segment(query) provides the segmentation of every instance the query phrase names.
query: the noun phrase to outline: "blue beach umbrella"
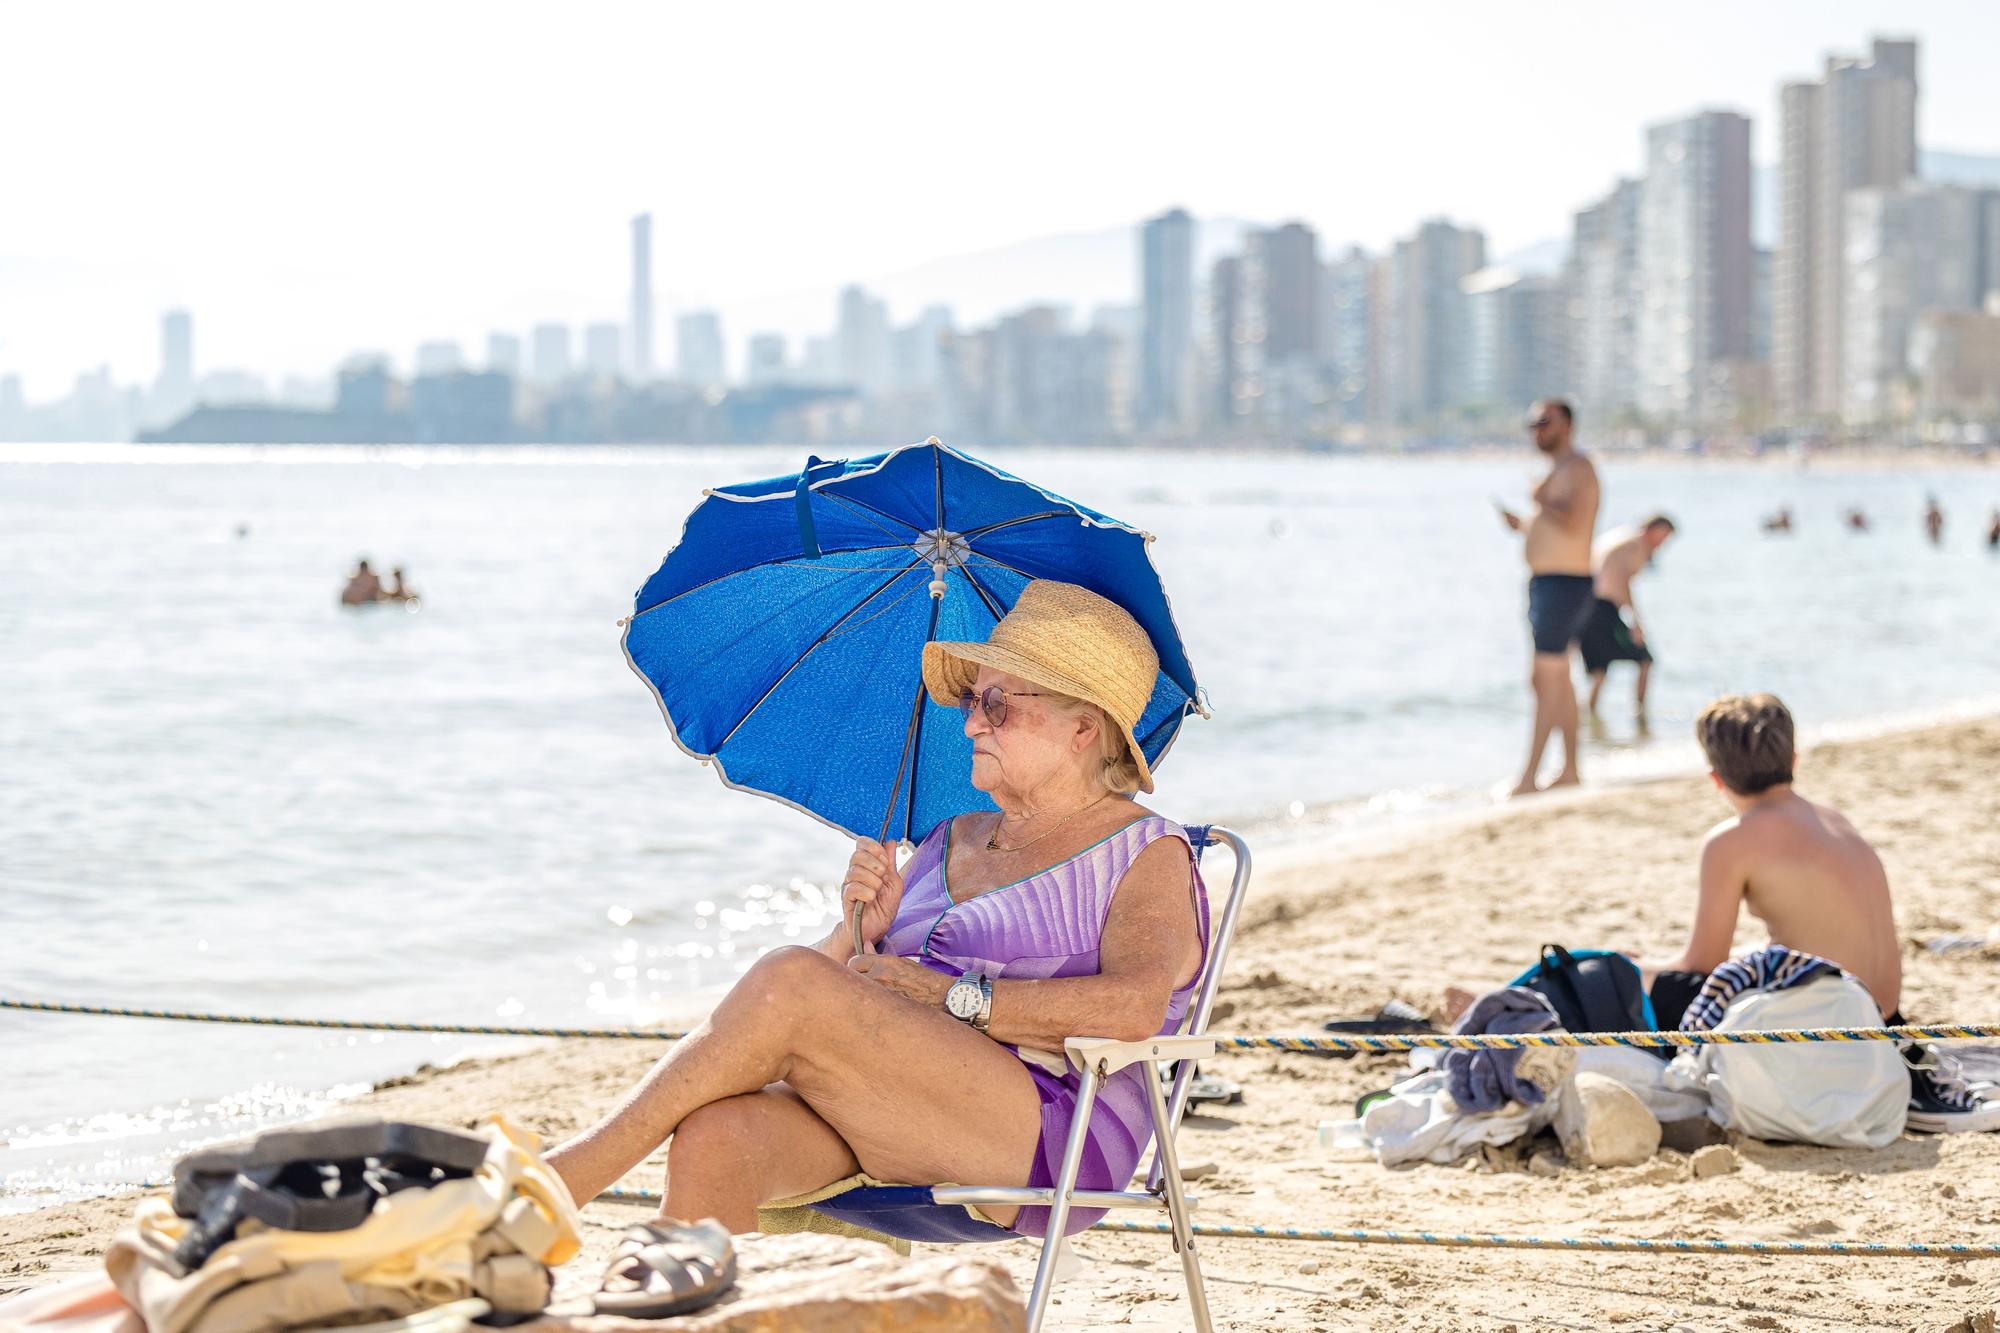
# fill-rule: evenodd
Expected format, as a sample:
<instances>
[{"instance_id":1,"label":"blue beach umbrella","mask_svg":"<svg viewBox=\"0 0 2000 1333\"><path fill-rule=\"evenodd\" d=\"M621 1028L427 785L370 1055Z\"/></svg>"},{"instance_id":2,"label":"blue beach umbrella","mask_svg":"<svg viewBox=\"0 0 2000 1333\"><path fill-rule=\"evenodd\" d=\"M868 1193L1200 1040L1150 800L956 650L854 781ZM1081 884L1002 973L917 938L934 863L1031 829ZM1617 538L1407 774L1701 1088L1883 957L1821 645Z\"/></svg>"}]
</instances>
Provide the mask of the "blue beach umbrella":
<instances>
[{"instance_id":1,"label":"blue beach umbrella","mask_svg":"<svg viewBox=\"0 0 2000 1333\"><path fill-rule=\"evenodd\" d=\"M922 647L932 640L983 640L1032 578L1079 584L1123 606L1148 631L1162 664L1150 702L1134 731L1150 763L1158 765L1189 713L1207 713L1148 547L1152 536L941 444L933 439L862 460L809 461L798 474L709 490L686 522L681 540L639 592L622 641L629 663L656 695L677 745L715 767L727 786L776 798L854 836L913 839L954 813L993 806L969 781L971 748L957 711L930 705L920 677Z\"/></svg>"}]
</instances>

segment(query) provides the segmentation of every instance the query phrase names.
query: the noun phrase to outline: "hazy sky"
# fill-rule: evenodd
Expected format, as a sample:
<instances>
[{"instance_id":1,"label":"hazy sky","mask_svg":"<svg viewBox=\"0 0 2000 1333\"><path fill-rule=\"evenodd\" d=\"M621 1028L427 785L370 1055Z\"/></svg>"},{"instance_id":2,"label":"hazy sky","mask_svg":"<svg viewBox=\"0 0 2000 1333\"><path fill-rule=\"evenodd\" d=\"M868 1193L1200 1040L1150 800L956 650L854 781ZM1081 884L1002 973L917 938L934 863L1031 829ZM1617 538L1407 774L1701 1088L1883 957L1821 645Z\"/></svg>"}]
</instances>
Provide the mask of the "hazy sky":
<instances>
[{"instance_id":1,"label":"hazy sky","mask_svg":"<svg viewBox=\"0 0 2000 1333\"><path fill-rule=\"evenodd\" d=\"M0 373L23 372L33 398L65 391L76 369L107 362L122 380L154 375L159 310L178 303L194 310L200 366L323 373L349 348L377 347L405 362L420 338L457 337L477 359L488 328L523 330L534 318L623 319L628 216L652 210L663 327L677 305L715 303L746 321L784 297L1043 234L1124 225L1174 202L1200 213L1312 221L1330 243L1379 244L1438 212L1485 226L1497 253L1567 231L1569 212L1639 165L1642 125L1711 104L1753 115L1760 161L1771 159L1778 80L1814 74L1828 48L1861 48L1872 31L1921 37L1921 139L1933 149L2000 150L1993 58L2000 49L2000 3L1848 0L1306 3L713 4L60 4L0 0ZM728 327L733 356L749 326Z\"/></svg>"}]
</instances>

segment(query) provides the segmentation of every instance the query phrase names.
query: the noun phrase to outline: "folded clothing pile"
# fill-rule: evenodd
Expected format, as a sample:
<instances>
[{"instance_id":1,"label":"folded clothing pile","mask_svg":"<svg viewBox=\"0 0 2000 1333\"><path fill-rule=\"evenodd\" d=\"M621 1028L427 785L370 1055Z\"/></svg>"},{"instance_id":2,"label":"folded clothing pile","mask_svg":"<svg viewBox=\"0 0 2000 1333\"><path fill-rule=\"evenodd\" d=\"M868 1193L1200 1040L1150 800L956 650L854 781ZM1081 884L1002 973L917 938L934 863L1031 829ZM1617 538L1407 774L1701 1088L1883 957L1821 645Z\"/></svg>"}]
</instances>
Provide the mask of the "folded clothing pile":
<instances>
[{"instance_id":1,"label":"folded clothing pile","mask_svg":"<svg viewBox=\"0 0 2000 1333\"><path fill-rule=\"evenodd\" d=\"M537 1139L495 1116L472 1133L396 1122L356 1121L330 1127L272 1131L192 1154L176 1165L173 1199L146 1199L106 1253L106 1274L152 1333L255 1333L400 1318L455 1301L478 1297L500 1314L528 1315L545 1308L551 1289L549 1266L569 1261L581 1248L577 1210L560 1178L539 1159Z\"/></svg>"}]
</instances>

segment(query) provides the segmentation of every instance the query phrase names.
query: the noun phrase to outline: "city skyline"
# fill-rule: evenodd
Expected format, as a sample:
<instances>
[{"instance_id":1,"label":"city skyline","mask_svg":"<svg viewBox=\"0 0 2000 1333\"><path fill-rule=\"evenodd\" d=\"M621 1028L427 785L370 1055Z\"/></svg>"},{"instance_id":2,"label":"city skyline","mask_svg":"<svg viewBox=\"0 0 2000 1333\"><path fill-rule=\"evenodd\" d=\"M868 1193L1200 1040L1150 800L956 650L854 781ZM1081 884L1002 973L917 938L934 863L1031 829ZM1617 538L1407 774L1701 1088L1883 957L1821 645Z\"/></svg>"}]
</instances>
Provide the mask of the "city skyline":
<instances>
[{"instance_id":1,"label":"city skyline","mask_svg":"<svg viewBox=\"0 0 2000 1333\"><path fill-rule=\"evenodd\" d=\"M1381 251L1425 217L1445 214L1485 230L1494 255L1565 234L1570 213L1644 165L1637 129L1718 103L1751 116L1759 164L1773 164L1778 84L1813 77L1823 50L1863 50L1874 31L1914 26L1924 40L1925 145L1982 149L1975 53L2000 20L1974 6L1813 5L1736 10L1700 4L1608 21L1589 6L1443 7L1448 33L1403 17L1272 7L1194 40L1166 12L1114 6L1081 22L1073 45L1037 57L1070 81L1059 94L1026 96L996 67L1026 39L1007 33L954 81L952 125L931 126L901 99L915 87L889 52L865 48L797 79L791 98L762 92L742 128L694 136L679 170L605 169L608 154L637 148L626 116L593 112L572 164L554 146L579 121L553 111L538 121L495 91L500 75L421 66L470 11L431 8L398 25L398 42L375 62L410 76L412 92L342 103L340 132L303 104L326 73L309 69L272 124L204 135L265 76L209 90L196 75L223 55L189 51L163 33L147 64L106 53L129 96L64 118L29 117L37 94L59 102L50 73L27 70L0 97L19 123L37 124L16 181L37 185L88 159L97 170L30 192L0 238L0 374L21 374L31 400L67 392L76 373L107 363L119 381L151 380L158 370L157 315L175 307L195 311L204 366L323 376L352 349L382 350L406 367L419 343L446 341L477 349L496 330L522 337L538 323L624 323L630 294L619 231L636 212L651 212L658 328L703 308L720 312L735 374L749 334L824 332L833 294L852 280L885 295L898 322L918 313L922 272L1019 238L1128 225L1176 202L1202 218L1304 219L1332 254L1356 242ZM1282 23L1323 61L1281 51L1255 102L1164 97L1163 75L1112 58L1117 38L1151 15L1171 52L1261 39ZM827 152L820 136L866 123L895 127L879 154L842 147L848 177L802 159ZM587 43L624 20L628 38L664 21L644 9L589 12L566 38ZM78 46L73 20L38 12L24 26L58 52ZM192 184L197 196L249 206L132 212L130 196L168 202ZM232 199L216 181L251 153L262 192ZM726 78L698 74L690 111L732 106ZM517 50L525 38L503 11L479 35L497 51ZM689 16L680 36L726 36L745 20ZM321 187L310 208L273 198L302 172ZM553 173L528 193L499 172L527 161ZM1151 134L1127 134L1124 100L1143 91ZM1121 126L1100 143L1063 144L1060 129ZM824 16L762 10L807 37ZM937 291L973 322L1004 312ZM120 122L117 111L145 99L147 123ZM793 123L804 106L829 123L808 132ZM1129 263L1115 277L1126 303L1137 295ZM1014 308L1065 294L1020 290ZM466 96L490 123L465 127ZM133 162L170 133L176 149ZM134 30L158 21L134 10Z\"/></svg>"}]
</instances>

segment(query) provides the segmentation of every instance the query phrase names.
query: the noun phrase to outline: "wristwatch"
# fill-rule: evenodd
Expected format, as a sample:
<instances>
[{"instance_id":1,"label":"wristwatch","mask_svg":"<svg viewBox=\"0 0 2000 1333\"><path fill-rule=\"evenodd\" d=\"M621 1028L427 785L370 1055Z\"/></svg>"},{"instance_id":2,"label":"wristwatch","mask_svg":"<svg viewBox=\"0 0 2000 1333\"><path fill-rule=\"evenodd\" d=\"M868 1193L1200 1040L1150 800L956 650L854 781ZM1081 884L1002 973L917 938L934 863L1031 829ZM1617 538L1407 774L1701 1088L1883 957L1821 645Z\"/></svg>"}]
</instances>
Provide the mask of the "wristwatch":
<instances>
[{"instance_id":1,"label":"wristwatch","mask_svg":"<svg viewBox=\"0 0 2000 1333\"><path fill-rule=\"evenodd\" d=\"M991 1012L992 982L983 973L968 971L948 989L944 999L944 1007L949 1014L982 1032L987 1030Z\"/></svg>"}]
</instances>

